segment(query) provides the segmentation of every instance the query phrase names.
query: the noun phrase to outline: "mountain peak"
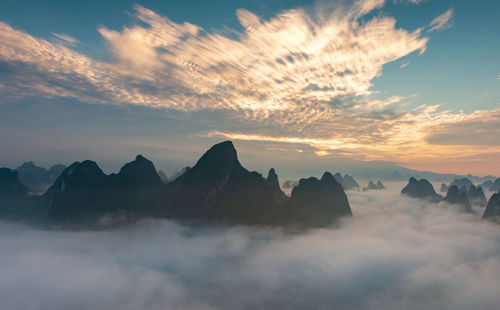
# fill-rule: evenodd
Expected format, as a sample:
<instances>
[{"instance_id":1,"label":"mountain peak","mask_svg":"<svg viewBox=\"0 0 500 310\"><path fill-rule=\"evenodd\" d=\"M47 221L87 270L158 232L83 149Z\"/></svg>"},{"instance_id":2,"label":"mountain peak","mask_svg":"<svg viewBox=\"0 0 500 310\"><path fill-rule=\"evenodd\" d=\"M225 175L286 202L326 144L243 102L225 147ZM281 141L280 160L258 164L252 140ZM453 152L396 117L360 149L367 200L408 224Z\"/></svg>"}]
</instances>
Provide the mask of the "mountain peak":
<instances>
[{"instance_id":1,"label":"mountain peak","mask_svg":"<svg viewBox=\"0 0 500 310\"><path fill-rule=\"evenodd\" d=\"M140 154L136 156L135 160L126 164L121 168L119 172L115 177L119 185L147 187L162 184L161 178L159 176L152 162Z\"/></svg>"},{"instance_id":2,"label":"mountain peak","mask_svg":"<svg viewBox=\"0 0 500 310\"><path fill-rule=\"evenodd\" d=\"M195 165L192 170L200 172L204 171L203 175L218 179L226 177L233 167L241 167L237 157L237 153L235 147L231 141L224 141L213 146L206 152L202 156Z\"/></svg>"}]
</instances>

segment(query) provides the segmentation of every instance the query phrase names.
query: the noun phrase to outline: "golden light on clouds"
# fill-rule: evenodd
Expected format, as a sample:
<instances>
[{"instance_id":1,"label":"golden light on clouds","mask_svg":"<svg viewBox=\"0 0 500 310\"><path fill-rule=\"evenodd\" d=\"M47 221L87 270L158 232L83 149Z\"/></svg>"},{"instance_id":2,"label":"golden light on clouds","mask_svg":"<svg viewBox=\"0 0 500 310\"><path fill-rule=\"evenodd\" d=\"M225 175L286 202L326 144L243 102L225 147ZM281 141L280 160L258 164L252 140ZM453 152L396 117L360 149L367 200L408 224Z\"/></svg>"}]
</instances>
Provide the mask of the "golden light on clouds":
<instances>
[{"instance_id":1,"label":"golden light on clouds","mask_svg":"<svg viewBox=\"0 0 500 310\"><path fill-rule=\"evenodd\" d=\"M19 96L66 97L97 104L130 104L188 112L197 111L214 111L243 128L254 128L235 133L223 128L204 135L239 140L288 143L312 146L318 156L347 153L351 156L366 160L378 159L404 162L466 157L499 152L498 145L483 145L480 140L465 147L459 144L450 145L441 141L435 141L435 134L441 132L453 135L450 125L465 123L480 126L480 121L491 114L492 123L498 123L500 116L496 111L477 111L472 113L440 111L439 106L421 106L410 109L406 107L413 99L390 94L384 97L372 91L372 79L381 75L383 66L415 52L425 53L430 32L450 27L454 14L452 9L438 16L429 24L411 31L396 27L396 19L382 14L366 15L385 5L385 0L357 0L351 5L321 10L321 15L298 9L284 11L268 20L263 20L251 12L241 9L235 13L244 30L209 31L189 23L179 24L137 4L133 16L139 21L118 31L101 26L98 30L110 48L113 61L105 62L94 59L65 46L78 39L54 34L59 41L52 42L37 38L0 21L0 61L16 64L22 63L31 75L15 76L0 83L0 91L7 100ZM271 135L263 133L274 129L282 134Z\"/></svg>"}]
</instances>

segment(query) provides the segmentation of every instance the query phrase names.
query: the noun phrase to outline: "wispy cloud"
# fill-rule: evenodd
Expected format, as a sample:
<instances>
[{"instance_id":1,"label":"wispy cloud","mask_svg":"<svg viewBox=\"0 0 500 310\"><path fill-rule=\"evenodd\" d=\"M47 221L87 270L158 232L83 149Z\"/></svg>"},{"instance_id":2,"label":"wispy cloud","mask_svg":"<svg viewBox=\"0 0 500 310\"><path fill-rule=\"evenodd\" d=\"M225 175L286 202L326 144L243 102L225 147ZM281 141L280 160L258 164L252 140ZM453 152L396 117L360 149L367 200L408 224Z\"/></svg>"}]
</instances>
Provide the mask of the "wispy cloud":
<instances>
[{"instance_id":1,"label":"wispy cloud","mask_svg":"<svg viewBox=\"0 0 500 310\"><path fill-rule=\"evenodd\" d=\"M70 45L76 45L80 41L66 34L52 32L51 34L62 42Z\"/></svg>"},{"instance_id":2,"label":"wispy cloud","mask_svg":"<svg viewBox=\"0 0 500 310\"><path fill-rule=\"evenodd\" d=\"M429 25L429 29L427 30L428 32L439 31L453 27L454 10L450 8L447 11L433 19Z\"/></svg>"}]
</instances>

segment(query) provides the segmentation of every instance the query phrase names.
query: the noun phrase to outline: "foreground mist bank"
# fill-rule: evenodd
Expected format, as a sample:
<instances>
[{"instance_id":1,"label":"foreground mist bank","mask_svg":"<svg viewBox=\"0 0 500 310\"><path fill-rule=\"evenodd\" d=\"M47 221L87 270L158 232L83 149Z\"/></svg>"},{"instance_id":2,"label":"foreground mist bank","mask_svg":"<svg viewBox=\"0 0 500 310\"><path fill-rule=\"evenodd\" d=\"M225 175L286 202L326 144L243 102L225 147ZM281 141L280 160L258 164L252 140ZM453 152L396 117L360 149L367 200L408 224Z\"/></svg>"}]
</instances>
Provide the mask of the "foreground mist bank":
<instances>
[{"instance_id":1,"label":"foreground mist bank","mask_svg":"<svg viewBox=\"0 0 500 310\"><path fill-rule=\"evenodd\" d=\"M144 220L127 227L102 231L49 231L7 222L0 222L0 300L4 309L311 309L498 309L500 281L500 226L479 220L480 214L463 213L458 207L441 202L436 204L399 195L402 184L388 184L388 191L348 192L354 216L341 219L335 228L314 229L298 234L291 234L276 228L237 226L186 227L170 220Z\"/></svg>"}]
</instances>

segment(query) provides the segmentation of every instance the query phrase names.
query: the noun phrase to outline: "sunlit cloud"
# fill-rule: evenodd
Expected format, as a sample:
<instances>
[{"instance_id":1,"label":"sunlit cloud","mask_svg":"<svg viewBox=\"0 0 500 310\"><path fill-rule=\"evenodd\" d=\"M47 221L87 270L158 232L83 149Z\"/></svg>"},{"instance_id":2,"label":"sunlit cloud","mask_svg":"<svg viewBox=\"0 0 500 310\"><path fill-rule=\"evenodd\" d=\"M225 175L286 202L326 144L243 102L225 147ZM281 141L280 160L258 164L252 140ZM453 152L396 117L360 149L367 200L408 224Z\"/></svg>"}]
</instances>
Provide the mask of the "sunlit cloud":
<instances>
[{"instance_id":1,"label":"sunlit cloud","mask_svg":"<svg viewBox=\"0 0 500 310\"><path fill-rule=\"evenodd\" d=\"M426 31L430 32L435 31L439 31L450 28L453 26L454 11L453 9L448 9L447 11L433 19L429 25L430 28Z\"/></svg>"},{"instance_id":2,"label":"sunlit cloud","mask_svg":"<svg viewBox=\"0 0 500 310\"><path fill-rule=\"evenodd\" d=\"M220 113L229 119L253 129L249 132L232 133L221 130L205 134L239 140L279 142L313 146L319 155L348 151L362 159L404 160L478 154L484 151L497 152L497 146L471 147L466 150L437 141L433 131L443 130L461 122L473 122L488 111L467 114L462 112L440 111L439 106L423 106L408 108L413 99L391 94L383 96L372 89L373 79L381 75L384 65L416 52L425 53L430 32L451 27L454 13L451 8L427 25L411 31L396 27L396 19L382 14L367 14L384 6L385 0L359 0L350 5L318 10L318 14L299 9L283 11L267 21L242 8L235 13L243 31L231 29L209 31L187 22L180 24L139 5L134 6L134 24L115 31L102 25L98 30L109 47L110 61L97 60L69 48L79 41L64 34L52 34L58 39L52 42L39 38L0 22L0 62L11 68L6 78L0 80L0 92L4 101L26 96L53 98L65 97L96 104L128 104L182 111L210 111ZM266 128L280 133L273 137ZM410 63L404 62L400 67L404 68Z\"/></svg>"}]
</instances>

